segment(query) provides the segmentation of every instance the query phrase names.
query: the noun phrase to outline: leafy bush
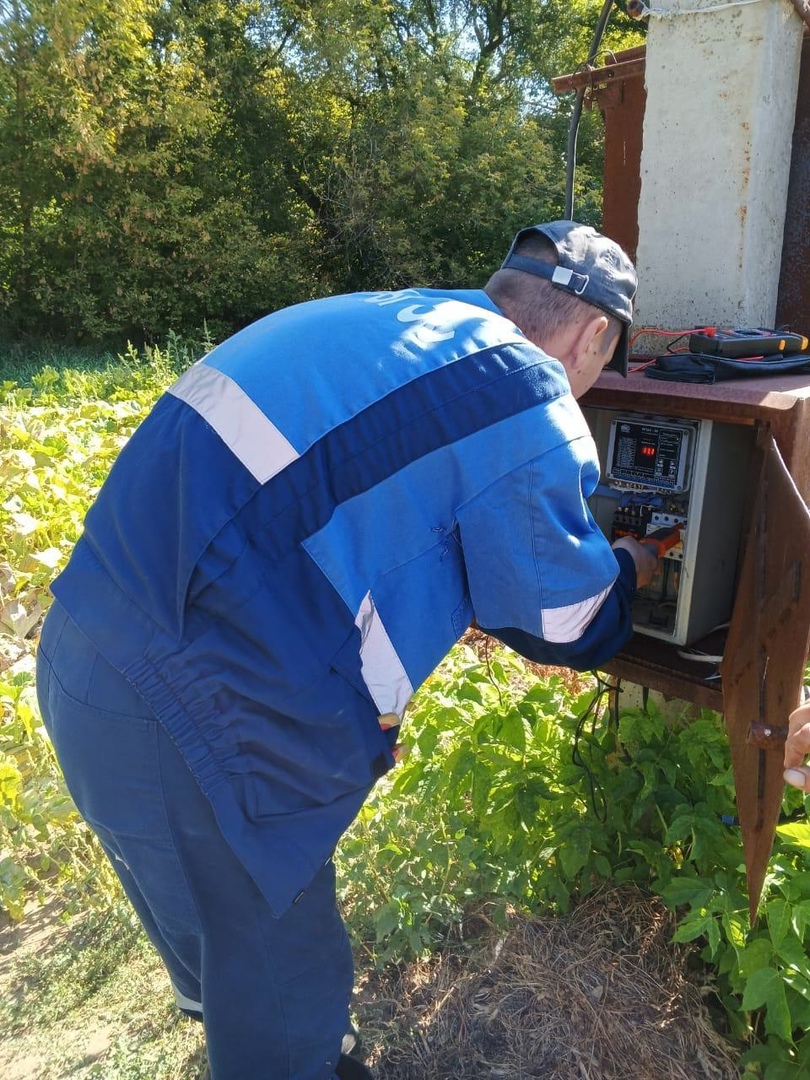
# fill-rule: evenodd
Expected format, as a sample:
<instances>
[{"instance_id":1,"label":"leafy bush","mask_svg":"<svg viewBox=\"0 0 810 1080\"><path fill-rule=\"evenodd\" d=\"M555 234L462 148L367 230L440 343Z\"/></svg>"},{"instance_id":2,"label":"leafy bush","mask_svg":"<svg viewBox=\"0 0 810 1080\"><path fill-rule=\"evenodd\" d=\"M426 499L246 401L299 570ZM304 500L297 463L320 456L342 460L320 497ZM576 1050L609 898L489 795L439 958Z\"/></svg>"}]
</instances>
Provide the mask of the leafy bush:
<instances>
[{"instance_id":1,"label":"leafy bush","mask_svg":"<svg viewBox=\"0 0 810 1080\"><path fill-rule=\"evenodd\" d=\"M559 677L536 679L518 657L499 649L485 663L469 647L459 646L416 696L405 725L413 752L371 798L340 848L344 901L352 928L378 963L432 949L470 905L490 897L496 904L563 911L606 881L632 881L659 894L682 916L675 940L695 943L719 1027L750 1048L745 1057L747 1076L778 1080L805 1076L810 1062L810 1040L804 1034L810 1020L810 966L806 960L810 919L810 827L804 822L781 825L758 924L749 930L740 834L734 822L734 788L729 746L720 716L708 711L669 720L656 709L620 709L618 719L604 707L607 688L597 680L577 694ZM785 810L803 810L801 797L791 791Z\"/></svg>"},{"instance_id":2,"label":"leafy bush","mask_svg":"<svg viewBox=\"0 0 810 1080\"><path fill-rule=\"evenodd\" d=\"M117 889L115 877L70 800L38 714L34 685L36 631L50 602L48 585L64 564L81 529L84 514L124 442L160 393L210 342L191 344L172 337L165 349L149 349L142 355L132 349L98 370L57 369L46 365L22 387L10 379L0 383L0 626L0 910L16 920L23 917L26 900L57 879L73 893L102 902Z\"/></svg>"}]
</instances>

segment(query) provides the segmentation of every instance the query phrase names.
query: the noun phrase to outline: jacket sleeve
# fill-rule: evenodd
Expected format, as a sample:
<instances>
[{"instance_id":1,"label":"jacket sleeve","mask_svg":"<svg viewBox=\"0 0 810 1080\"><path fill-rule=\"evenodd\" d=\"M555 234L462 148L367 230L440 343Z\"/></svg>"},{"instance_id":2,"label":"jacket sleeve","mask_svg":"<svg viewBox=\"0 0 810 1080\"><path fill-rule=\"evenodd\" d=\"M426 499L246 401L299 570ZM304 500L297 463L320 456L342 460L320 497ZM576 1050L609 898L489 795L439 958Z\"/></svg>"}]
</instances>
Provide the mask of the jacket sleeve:
<instances>
[{"instance_id":1,"label":"jacket sleeve","mask_svg":"<svg viewBox=\"0 0 810 1080\"><path fill-rule=\"evenodd\" d=\"M513 627L503 627L495 629L481 628L525 657L537 663L570 667L580 671L592 670L603 664L620 650L632 633L631 604L636 585L635 565L629 553L620 549L616 553L620 568L619 576L591 621L578 639L570 642L548 642L539 637Z\"/></svg>"},{"instance_id":2,"label":"jacket sleeve","mask_svg":"<svg viewBox=\"0 0 810 1080\"><path fill-rule=\"evenodd\" d=\"M478 626L533 661L588 670L606 661L623 646L632 633L631 603L637 580L632 556L621 550L614 552L593 519L587 502L600 478L592 438L583 436L558 446L497 481L459 512L459 526L473 608Z\"/></svg>"}]
</instances>

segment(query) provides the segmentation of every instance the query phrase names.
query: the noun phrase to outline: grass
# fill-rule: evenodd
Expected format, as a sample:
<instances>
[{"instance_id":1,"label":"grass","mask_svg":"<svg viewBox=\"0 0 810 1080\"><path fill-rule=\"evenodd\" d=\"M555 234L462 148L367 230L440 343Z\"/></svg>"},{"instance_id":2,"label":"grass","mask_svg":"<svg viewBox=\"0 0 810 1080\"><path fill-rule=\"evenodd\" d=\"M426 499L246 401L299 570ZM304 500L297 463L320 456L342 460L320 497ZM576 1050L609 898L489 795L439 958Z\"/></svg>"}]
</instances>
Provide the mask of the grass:
<instances>
[{"instance_id":1,"label":"grass","mask_svg":"<svg viewBox=\"0 0 810 1080\"><path fill-rule=\"evenodd\" d=\"M206 324L195 334L181 336L170 331L162 346L138 348L129 342L122 342L120 347L86 346L43 344L35 347L0 341L0 390L4 381L16 383L20 387L33 387L45 368L59 373L82 374L100 372L109 373L120 367L128 370L134 362L147 361L157 353L163 355L182 370L213 348L216 342L211 336Z\"/></svg>"},{"instance_id":2,"label":"grass","mask_svg":"<svg viewBox=\"0 0 810 1080\"><path fill-rule=\"evenodd\" d=\"M0 1029L5 1033L0 1050L0 1072L6 1080L90 1080L195 1080L202 1075L206 1059L201 1025L183 1016L174 1006L167 974L123 898L104 912L90 911L63 922L55 903L30 914L23 923L0 933Z\"/></svg>"},{"instance_id":3,"label":"grass","mask_svg":"<svg viewBox=\"0 0 810 1080\"><path fill-rule=\"evenodd\" d=\"M117 353L99 348L59 346L44 346L34 349L18 345L0 345L0 385L5 381L15 382L20 387L28 387L33 385L32 380L47 366L59 372L68 371L86 372L95 371L113 366L118 362Z\"/></svg>"},{"instance_id":4,"label":"grass","mask_svg":"<svg viewBox=\"0 0 810 1080\"><path fill-rule=\"evenodd\" d=\"M166 973L126 902L113 890L105 907L94 904L79 914L68 917L69 889L63 889L61 897L40 909L33 903L21 924L0 926L0 1071L3 1080L58 1080L62 1078L120 1080L194 1080L201 1075L205 1062L202 1026L182 1016L174 1005ZM13 383L25 392L57 394L65 401L71 393L103 398L119 385L133 387L133 397L147 397L158 362L188 364L196 347L172 337L170 352L148 356L126 347L119 353L99 348L47 347L36 349L0 344L0 395L5 383Z\"/></svg>"},{"instance_id":5,"label":"grass","mask_svg":"<svg viewBox=\"0 0 810 1080\"><path fill-rule=\"evenodd\" d=\"M567 917L532 917L511 911L505 923L491 921L492 906L478 905L432 955L378 969L358 959L354 1007L365 1054L379 1080L433 1080L440 1077L475 1080L491 1075L511 1080L539 1073L565 1080L584 1077L578 1063L588 1062L588 1077L625 1080L628 1059L638 1080L681 1080L712 1076L717 1080L737 1078L733 1047L714 1030L703 1002L704 984L688 977L683 951L669 942L674 919L660 901L629 885L594 894ZM0 1074L8 1080L201 1080L206 1060L201 1026L175 1009L165 971L122 898L103 912L92 910L68 920L60 918L59 900L32 911L21 924L0 930Z\"/></svg>"}]
</instances>

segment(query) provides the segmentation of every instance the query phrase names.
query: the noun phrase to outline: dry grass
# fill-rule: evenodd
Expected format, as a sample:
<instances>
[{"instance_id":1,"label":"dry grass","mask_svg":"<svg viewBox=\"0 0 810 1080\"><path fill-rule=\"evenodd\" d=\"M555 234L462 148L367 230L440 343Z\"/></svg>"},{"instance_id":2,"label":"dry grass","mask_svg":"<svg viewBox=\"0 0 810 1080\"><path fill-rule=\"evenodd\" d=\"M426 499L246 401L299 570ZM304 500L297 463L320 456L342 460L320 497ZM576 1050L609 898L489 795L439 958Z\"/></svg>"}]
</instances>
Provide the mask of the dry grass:
<instances>
[{"instance_id":1,"label":"dry grass","mask_svg":"<svg viewBox=\"0 0 810 1080\"><path fill-rule=\"evenodd\" d=\"M531 919L513 916L505 932L486 926L471 955L456 949L409 966L397 976L371 980L361 990L367 1006L359 1011L370 1063L380 1080L623 1080L728 1080L739 1077L734 1051L713 1029L699 989L685 977L685 955L669 942L675 924L663 905L631 887L595 894L567 917Z\"/></svg>"},{"instance_id":2,"label":"dry grass","mask_svg":"<svg viewBox=\"0 0 810 1080\"><path fill-rule=\"evenodd\" d=\"M464 924L464 940L427 959L382 974L360 968L355 1009L369 1063L377 1080L693 1080L738 1080L734 1051L713 1029L699 988L687 978L685 951L669 943L675 923L661 903L628 886L595 894L566 917L527 918L512 914L505 928L494 927L481 912ZM200 1027L176 1016L163 968L140 934L134 940L130 920L63 925L56 911L43 909L40 917L0 933L0 1030L4 1031L0 1053L0 1076L24 1080L95 1077L104 1080L188 1080L200 1075L205 1059Z\"/></svg>"}]
</instances>

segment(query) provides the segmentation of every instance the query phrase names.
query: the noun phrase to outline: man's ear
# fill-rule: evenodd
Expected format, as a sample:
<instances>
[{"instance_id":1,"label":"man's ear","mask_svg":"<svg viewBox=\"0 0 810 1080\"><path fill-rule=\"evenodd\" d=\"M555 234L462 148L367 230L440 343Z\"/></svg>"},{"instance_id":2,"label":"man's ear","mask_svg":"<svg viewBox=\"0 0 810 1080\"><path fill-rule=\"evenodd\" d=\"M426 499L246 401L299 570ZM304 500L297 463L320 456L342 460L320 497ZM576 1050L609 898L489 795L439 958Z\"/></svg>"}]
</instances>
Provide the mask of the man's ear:
<instances>
[{"instance_id":1,"label":"man's ear","mask_svg":"<svg viewBox=\"0 0 810 1080\"><path fill-rule=\"evenodd\" d=\"M610 324L606 315L599 313L592 316L581 323L571 346L572 371L579 371L587 359L596 352L602 349L607 331Z\"/></svg>"}]
</instances>

